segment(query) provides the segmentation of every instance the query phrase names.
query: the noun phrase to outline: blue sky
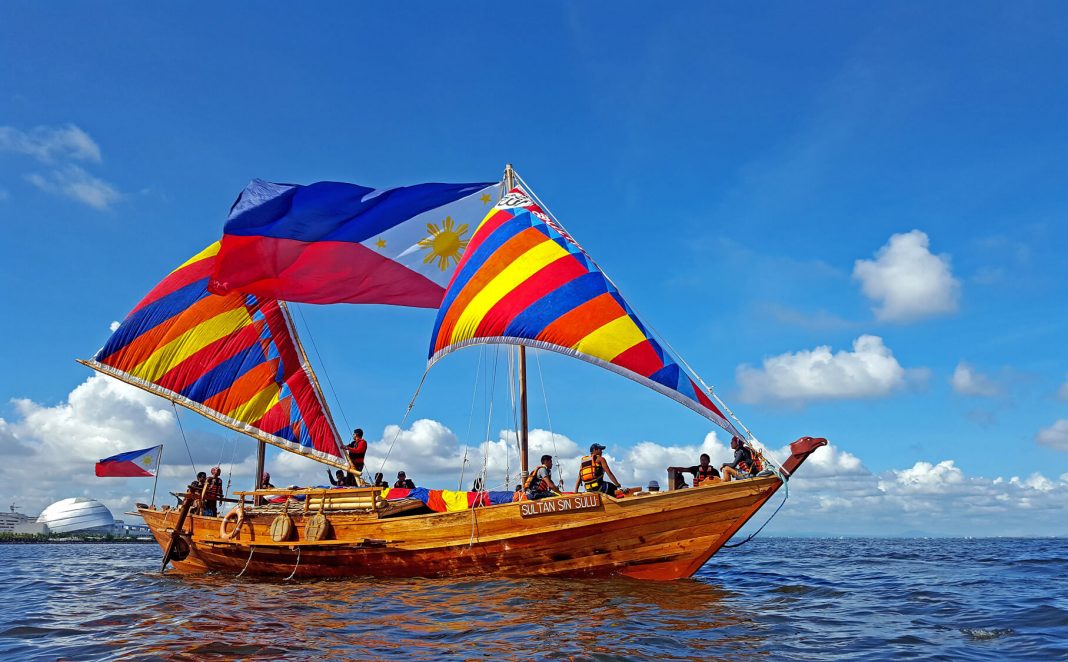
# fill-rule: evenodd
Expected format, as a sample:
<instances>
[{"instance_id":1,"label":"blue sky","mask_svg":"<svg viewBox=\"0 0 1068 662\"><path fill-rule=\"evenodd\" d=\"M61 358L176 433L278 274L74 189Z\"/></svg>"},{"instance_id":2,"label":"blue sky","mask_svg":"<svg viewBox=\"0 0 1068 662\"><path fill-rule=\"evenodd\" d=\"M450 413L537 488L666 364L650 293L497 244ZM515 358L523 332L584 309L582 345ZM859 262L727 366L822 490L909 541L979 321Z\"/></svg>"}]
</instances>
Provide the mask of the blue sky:
<instances>
[{"instance_id":1,"label":"blue sky","mask_svg":"<svg viewBox=\"0 0 1068 662\"><path fill-rule=\"evenodd\" d=\"M4 482L30 510L67 495L62 484L39 483L60 448L92 455L114 445L182 441L161 407L94 383L73 359L90 356L131 306L168 271L218 236L229 205L251 177L298 183L332 180L384 187L423 181L492 181L510 161L636 307L773 450L804 434L830 438L835 453L811 479L810 507L828 512L835 531L855 525L834 499L855 502L857 493L834 487L860 480L875 522L923 502L965 533L983 530L982 511L958 517L953 499L1011 502L994 516L1007 523L1037 509L1054 513L1068 504L1068 396L1065 187L1068 163L1066 11L1055 4L857 4L555 3L512 9L489 3L425 3L415 4L192 6L178 13L132 3L106 5L5 3L0 17L0 216L6 239L0 246L6 370L0 373L0 453L31 458ZM432 311L366 306L300 307L347 420L379 440L400 420L424 367ZM580 449L599 440L636 481L664 477L638 461L638 447L696 452L712 427L683 407L616 376L558 356L541 356L553 428ZM413 419L425 419L426 444L477 444L509 426L503 393L488 424L482 395L470 415L479 350L468 350L436 365L404 430L418 449ZM143 484L79 481L69 488L113 500ZM190 415L183 418L210 463L222 436ZM410 460L444 487L456 470ZM531 424L548 429L538 384ZM910 507L875 498L917 489ZM174 462L171 483L180 484L190 469ZM160 424L149 436L136 428L142 419Z\"/></svg>"}]
</instances>

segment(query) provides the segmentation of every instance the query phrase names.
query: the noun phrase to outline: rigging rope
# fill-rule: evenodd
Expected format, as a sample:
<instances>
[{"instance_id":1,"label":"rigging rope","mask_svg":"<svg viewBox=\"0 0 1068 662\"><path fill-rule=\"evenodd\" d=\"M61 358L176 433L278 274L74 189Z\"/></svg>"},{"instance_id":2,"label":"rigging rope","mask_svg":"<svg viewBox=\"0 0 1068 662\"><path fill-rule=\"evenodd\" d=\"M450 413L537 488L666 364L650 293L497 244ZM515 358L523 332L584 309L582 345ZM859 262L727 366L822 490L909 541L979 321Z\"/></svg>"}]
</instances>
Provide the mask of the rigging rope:
<instances>
[{"instance_id":1,"label":"rigging rope","mask_svg":"<svg viewBox=\"0 0 1068 662\"><path fill-rule=\"evenodd\" d=\"M293 579L296 573L299 566L301 554L301 548L299 545L297 548L297 556L296 563L293 570L291 574L282 581L289 581Z\"/></svg>"},{"instance_id":2,"label":"rigging rope","mask_svg":"<svg viewBox=\"0 0 1068 662\"><path fill-rule=\"evenodd\" d=\"M309 339L316 354L317 361L322 368L323 373L330 388L333 397L338 406L345 424L346 429L351 429L344 407L337 394L331 379L325 363L322 359L316 343L304 316L302 308L298 307L297 308L304 326L305 333Z\"/></svg>"},{"instance_id":3,"label":"rigging rope","mask_svg":"<svg viewBox=\"0 0 1068 662\"><path fill-rule=\"evenodd\" d=\"M464 438L465 442L463 458L459 480L458 491L462 491L462 486L467 462L470 437L473 423L473 412L476 400L483 355L485 350L486 345L481 345L476 366L475 377L472 394L467 431Z\"/></svg>"},{"instance_id":4,"label":"rigging rope","mask_svg":"<svg viewBox=\"0 0 1068 662\"><path fill-rule=\"evenodd\" d=\"M429 368L424 371L424 373L407 407L406 411L385 455L379 468L379 472L383 472L385 463L387 462L390 455L407 419L411 412L421 389L424 383L429 370Z\"/></svg>"},{"instance_id":5,"label":"rigging rope","mask_svg":"<svg viewBox=\"0 0 1068 662\"><path fill-rule=\"evenodd\" d=\"M253 545L250 545L250 554L248 559L242 570L238 574L235 578L239 578L244 575L251 561L255 548Z\"/></svg>"},{"instance_id":6,"label":"rigging rope","mask_svg":"<svg viewBox=\"0 0 1068 662\"><path fill-rule=\"evenodd\" d=\"M545 388L542 369L540 362L540 351L534 350L535 357L538 368L539 380L543 396L543 402L545 406L547 420L554 451L554 456L559 462L558 452L555 435L551 421L550 411L547 399L547 392ZM564 475L563 464L561 461L558 473L562 485L565 480Z\"/></svg>"},{"instance_id":7,"label":"rigging rope","mask_svg":"<svg viewBox=\"0 0 1068 662\"><path fill-rule=\"evenodd\" d=\"M787 486L783 500L767 520L752 534L740 542L735 544L724 544L722 548L737 548L747 543L756 537L763 529L775 516L786 502L789 496L788 482L787 484L784 480L782 485Z\"/></svg>"},{"instance_id":8,"label":"rigging rope","mask_svg":"<svg viewBox=\"0 0 1068 662\"><path fill-rule=\"evenodd\" d=\"M177 407L173 399L171 402L183 441L185 445L194 474L198 473L193 459L189 445L184 432L184 428L181 422Z\"/></svg>"}]
</instances>

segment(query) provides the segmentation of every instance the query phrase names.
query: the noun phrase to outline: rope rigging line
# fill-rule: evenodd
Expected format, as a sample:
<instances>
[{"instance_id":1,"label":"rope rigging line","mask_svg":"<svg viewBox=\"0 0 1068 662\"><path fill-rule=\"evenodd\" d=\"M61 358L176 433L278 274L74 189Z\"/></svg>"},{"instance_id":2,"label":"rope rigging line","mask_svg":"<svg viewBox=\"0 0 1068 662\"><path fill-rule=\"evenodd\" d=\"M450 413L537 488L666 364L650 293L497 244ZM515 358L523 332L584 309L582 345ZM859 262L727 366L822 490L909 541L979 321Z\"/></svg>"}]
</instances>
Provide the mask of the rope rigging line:
<instances>
[{"instance_id":1,"label":"rope rigging line","mask_svg":"<svg viewBox=\"0 0 1068 662\"><path fill-rule=\"evenodd\" d=\"M767 520L752 534L745 539L735 544L724 544L722 548L737 548L749 542L757 536L763 529L775 516L786 502L789 496L788 484L784 481L782 485L787 486L783 500Z\"/></svg>"},{"instance_id":2,"label":"rope rigging line","mask_svg":"<svg viewBox=\"0 0 1068 662\"><path fill-rule=\"evenodd\" d=\"M429 367L424 372L403 416L400 424L399 424L388 449L379 467L379 472L384 472L384 466L388 459L400 434L403 430L403 427L413 408L429 371Z\"/></svg>"},{"instance_id":3,"label":"rope rigging line","mask_svg":"<svg viewBox=\"0 0 1068 662\"><path fill-rule=\"evenodd\" d=\"M255 545L250 545L250 554L246 563L241 571L236 575L236 579L242 577L246 571L250 563L255 549Z\"/></svg>"},{"instance_id":4,"label":"rope rigging line","mask_svg":"<svg viewBox=\"0 0 1068 662\"><path fill-rule=\"evenodd\" d=\"M297 557L295 565L293 570L290 575L286 577L283 581L289 581L294 578L296 573L299 566L301 554L301 548L299 545L297 548Z\"/></svg>"},{"instance_id":5,"label":"rope rigging line","mask_svg":"<svg viewBox=\"0 0 1068 662\"><path fill-rule=\"evenodd\" d=\"M464 450L459 479L458 491L462 491L466 465L468 461L468 453L471 430L473 423L473 413L476 401L483 356L486 345L481 345L476 366L475 377L472 394L467 431L464 438Z\"/></svg>"},{"instance_id":6,"label":"rope rigging line","mask_svg":"<svg viewBox=\"0 0 1068 662\"><path fill-rule=\"evenodd\" d=\"M492 427L492 421L494 400L493 396L495 389L496 378L500 347L496 345L494 353L494 359L493 366L487 392L487 406L485 440L489 440L490 431ZM488 444L484 444L483 459L483 474L488 466L488 456L489 448ZM508 455L506 446L506 475L508 471ZM487 369L490 368L487 361Z\"/></svg>"},{"instance_id":7,"label":"rope rigging line","mask_svg":"<svg viewBox=\"0 0 1068 662\"><path fill-rule=\"evenodd\" d=\"M174 410L175 417L178 424L183 441L185 445L194 474L197 474L197 469L193 459L192 455L180 418L175 402L172 399L171 403Z\"/></svg>"},{"instance_id":8,"label":"rope rigging line","mask_svg":"<svg viewBox=\"0 0 1068 662\"><path fill-rule=\"evenodd\" d=\"M633 304L628 301L628 305L633 309L635 314L652 333L657 340L663 344L680 363L685 370L715 399L732 420L741 427L775 469L775 473L784 481L788 479L780 470L779 463L769 454L767 449L718 396L715 392L713 387L709 386L662 334L648 320ZM537 195L532 188L519 174L513 170L516 179L538 206L562 228L566 229L559 219ZM619 287L608 274L589 254L585 255L601 272L604 277L617 291L621 291Z\"/></svg>"},{"instance_id":9,"label":"rope rigging line","mask_svg":"<svg viewBox=\"0 0 1068 662\"><path fill-rule=\"evenodd\" d=\"M331 379L325 363L322 359L313 335L304 315L301 307L297 307L298 313L300 314L305 333L310 341L316 356L318 362L329 386L333 397L344 420L346 429L351 429L344 407L337 394Z\"/></svg>"},{"instance_id":10,"label":"rope rigging line","mask_svg":"<svg viewBox=\"0 0 1068 662\"><path fill-rule=\"evenodd\" d=\"M536 362L538 367L539 379L541 386L546 413L547 422L549 429L554 451L554 456L559 462L559 458L555 435L551 421L550 410L544 383L542 368L540 362L540 351L536 350L534 351ZM563 464L561 461L558 473L561 483L565 482Z\"/></svg>"}]
</instances>

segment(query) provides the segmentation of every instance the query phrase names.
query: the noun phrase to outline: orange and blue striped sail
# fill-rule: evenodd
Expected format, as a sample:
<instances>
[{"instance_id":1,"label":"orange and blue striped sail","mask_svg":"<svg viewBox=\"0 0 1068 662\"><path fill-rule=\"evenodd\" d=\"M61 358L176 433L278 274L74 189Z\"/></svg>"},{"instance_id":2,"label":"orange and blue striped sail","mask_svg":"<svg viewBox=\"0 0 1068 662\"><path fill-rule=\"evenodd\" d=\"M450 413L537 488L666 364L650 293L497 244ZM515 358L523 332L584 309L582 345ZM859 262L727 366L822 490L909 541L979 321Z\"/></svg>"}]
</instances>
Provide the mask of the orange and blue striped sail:
<instances>
[{"instance_id":1,"label":"orange and blue striped sail","mask_svg":"<svg viewBox=\"0 0 1068 662\"><path fill-rule=\"evenodd\" d=\"M218 241L170 273L130 313L92 360L82 362L97 370L171 400L231 428L281 448L341 468L349 468L345 451L288 317L280 301L242 294L214 295L206 290L219 248Z\"/></svg>"},{"instance_id":2,"label":"orange and blue striped sail","mask_svg":"<svg viewBox=\"0 0 1068 662\"><path fill-rule=\"evenodd\" d=\"M613 285L569 234L542 210L518 187L506 194L476 229L447 289L435 323L430 351L430 365L459 347L488 343L519 344L563 353L617 372L677 401L708 418L733 435L741 436L689 373L649 332Z\"/></svg>"}]
</instances>

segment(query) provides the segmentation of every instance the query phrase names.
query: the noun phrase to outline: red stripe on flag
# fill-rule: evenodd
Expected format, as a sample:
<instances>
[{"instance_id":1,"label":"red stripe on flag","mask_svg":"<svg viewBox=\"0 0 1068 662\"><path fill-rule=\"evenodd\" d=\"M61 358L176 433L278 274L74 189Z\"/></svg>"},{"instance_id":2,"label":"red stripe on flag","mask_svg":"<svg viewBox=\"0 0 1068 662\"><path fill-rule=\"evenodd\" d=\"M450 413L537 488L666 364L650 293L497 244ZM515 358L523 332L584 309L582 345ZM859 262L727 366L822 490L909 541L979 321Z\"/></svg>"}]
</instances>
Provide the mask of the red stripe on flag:
<instances>
[{"instance_id":1,"label":"red stripe on flag","mask_svg":"<svg viewBox=\"0 0 1068 662\"><path fill-rule=\"evenodd\" d=\"M154 475L131 461L116 461L114 462L98 462L95 466L95 475L98 477L153 477Z\"/></svg>"}]
</instances>

